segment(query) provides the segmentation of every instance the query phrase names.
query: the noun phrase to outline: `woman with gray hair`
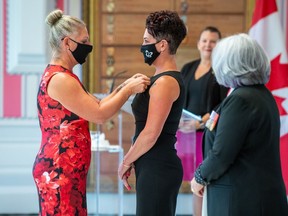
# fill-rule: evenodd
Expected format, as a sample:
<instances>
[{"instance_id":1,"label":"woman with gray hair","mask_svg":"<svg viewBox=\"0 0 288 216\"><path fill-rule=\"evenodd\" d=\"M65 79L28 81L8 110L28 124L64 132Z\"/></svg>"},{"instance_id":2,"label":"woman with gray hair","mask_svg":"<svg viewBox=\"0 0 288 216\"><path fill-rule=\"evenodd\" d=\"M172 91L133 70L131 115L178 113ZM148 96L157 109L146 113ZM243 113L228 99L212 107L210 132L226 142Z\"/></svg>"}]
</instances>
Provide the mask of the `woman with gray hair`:
<instances>
[{"instance_id":1,"label":"woman with gray hair","mask_svg":"<svg viewBox=\"0 0 288 216\"><path fill-rule=\"evenodd\" d=\"M288 205L281 170L279 147L280 122L278 109L272 94L265 86L269 79L270 73L270 62L261 46L246 34L237 34L221 40L214 49L212 55L212 66L218 83L234 90L229 95L222 103L218 109L212 112L210 118L207 122L203 140L204 159L195 172L195 176L191 182L191 189L197 196L203 196L204 192L207 199L206 212L209 216L279 216L288 215Z\"/></svg>"}]
</instances>

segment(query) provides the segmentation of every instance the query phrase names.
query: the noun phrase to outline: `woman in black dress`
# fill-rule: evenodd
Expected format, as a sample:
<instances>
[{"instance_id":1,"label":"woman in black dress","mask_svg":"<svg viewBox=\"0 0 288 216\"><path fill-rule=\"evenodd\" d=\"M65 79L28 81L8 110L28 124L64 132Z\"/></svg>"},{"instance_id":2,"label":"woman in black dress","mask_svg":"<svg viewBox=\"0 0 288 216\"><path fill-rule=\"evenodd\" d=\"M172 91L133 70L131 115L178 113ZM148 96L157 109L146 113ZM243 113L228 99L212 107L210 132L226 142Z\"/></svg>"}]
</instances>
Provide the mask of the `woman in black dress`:
<instances>
[{"instance_id":1,"label":"woman in black dress","mask_svg":"<svg viewBox=\"0 0 288 216\"><path fill-rule=\"evenodd\" d=\"M136 122L136 130L133 144L124 158L123 162L119 167L118 173L124 184L129 189L130 187L127 180L133 163L135 165L137 206L136 213L137 216L171 216L175 215L177 197L182 181L183 173L182 164L176 153L175 146L176 139L175 135L177 130L182 111L185 95L184 90L184 86L181 73L177 69L175 55L178 47L186 35L186 27L176 12L168 11L159 11L150 14L146 20L146 27L141 48L146 63L154 66L156 70L154 75L151 79L151 86L142 94L137 94L133 100L132 107Z\"/></svg>"}]
</instances>

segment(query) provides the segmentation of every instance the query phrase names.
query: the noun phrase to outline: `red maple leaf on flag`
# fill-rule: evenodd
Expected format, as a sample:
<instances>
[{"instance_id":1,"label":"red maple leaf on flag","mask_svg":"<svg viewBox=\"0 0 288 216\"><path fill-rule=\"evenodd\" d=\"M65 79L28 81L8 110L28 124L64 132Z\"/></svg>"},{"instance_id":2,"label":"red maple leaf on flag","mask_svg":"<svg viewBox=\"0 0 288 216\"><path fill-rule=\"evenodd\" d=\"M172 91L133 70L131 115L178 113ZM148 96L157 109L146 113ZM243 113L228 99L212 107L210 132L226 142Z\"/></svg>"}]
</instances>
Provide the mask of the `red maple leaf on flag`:
<instances>
[{"instance_id":1,"label":"red maple leaf on flag","mask_svg":"<svg viewBox=\"0 0 288 216\"><path fill-rule=\"evenodd\" d=\"M278 106L280 114L281 127L280 136L280 151L282 170L283 175L286 187L287 194L288 192L288 64L280 64L280 56L279 56L271 61L271 74L270 81L267 83L267 87L271 90L274 97Z\"/></svg>"},{"instance_id":2,"label":"red maple leaf on flag","mask_svg":"<svg viewBox=\"0 0 288 216\"><path fill-rule=\"evenodd\" d=\"M272 60L271 63L271 71L270 80L267 84L267 86L272 92L276 100L279 110L281 117L283 114L283 116L288 114L288 104L286 105L284 104L288 103L288 64L281 64L280 61L280 54L279 56ZM288 126L287 129L288 131Z\"/></svg>"},{"instance_id":3,"label":"red maple leaf on flag","mask_svg":"<svg viewBox=\"0 0 288 216\"><path fill-rule=\"evenodd\" d=\"M281 21L278 10L276 0L256 0L255 9L252 20L252 25L249 34L259 42L267 53L271 62L271 73L269 82L267 84L268 89L270 89L277 103L280 114L281 127L280 136L280 152L282 171L287 191L288 193L288 61L283 28L281 25Z\"/></svg>"}]
</instances>

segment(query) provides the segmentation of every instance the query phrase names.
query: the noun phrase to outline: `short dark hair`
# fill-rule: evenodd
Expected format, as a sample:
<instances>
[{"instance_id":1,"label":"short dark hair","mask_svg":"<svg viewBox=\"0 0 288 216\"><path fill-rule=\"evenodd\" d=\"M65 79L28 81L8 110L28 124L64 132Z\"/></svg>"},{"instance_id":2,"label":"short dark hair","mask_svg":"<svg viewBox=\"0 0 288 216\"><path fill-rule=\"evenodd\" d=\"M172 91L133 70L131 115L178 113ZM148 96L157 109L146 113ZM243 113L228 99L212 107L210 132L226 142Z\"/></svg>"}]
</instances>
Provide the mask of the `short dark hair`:
<instances>
[{"instance_id":1,"label":"short dark hair","mask_svg":"<svg viewBox=\"0 0 288 216\"><path fill-rule=\"evenodd\" d=\"M201 31L200 35L201 37L201 34L205 31L214 32L212 33L217 33L219 37L220 40L222 37L220 30L216 27L212 26L208 26L206 27Z\"/></svg>"},{"instance_id":2,"label":"short dark hair","mask_svg":"<svg viewBox=\"0 0 288 216\"><path fill-rule=\"evenodd\" d=\"M146 20L146 26L148 33L152 35L157 41L164 39L168 42L170 54L176 54L176 52L183 39L184 39L187 33L187 31L186 27L184 23L177 13L177 12L165 10L160 10L162 11L157 11L149 14Z\"/></svg>"}]
</instances>

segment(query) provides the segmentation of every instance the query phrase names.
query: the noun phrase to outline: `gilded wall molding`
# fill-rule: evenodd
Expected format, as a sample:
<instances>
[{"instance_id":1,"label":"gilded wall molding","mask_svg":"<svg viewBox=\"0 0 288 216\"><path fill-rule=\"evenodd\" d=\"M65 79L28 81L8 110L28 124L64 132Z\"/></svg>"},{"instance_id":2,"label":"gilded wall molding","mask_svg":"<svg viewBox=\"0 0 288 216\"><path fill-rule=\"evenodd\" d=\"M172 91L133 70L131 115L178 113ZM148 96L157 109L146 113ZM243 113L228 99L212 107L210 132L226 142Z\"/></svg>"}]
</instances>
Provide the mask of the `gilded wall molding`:
<instances>
[{"instance_id":1,"label":"gilded wall molding","mask_svg":"<svg viewBox=\"0 0 288 216\"><path fill-rule=\"evenodd\" d=\"M245 17L246 21L245 28L247 33L248 32L251 26L253 13L254 12L255 4L255 0L246 0L246 13Z\"/></svg>"},{"instance_id":2,"label":"gilded wall molding","mask_svg":"<svg viewBox=\"0 0 288 216\"><path fill-rule=\"evenodd\" d=\"M82 11L83 16L82 18L86 24L90 37L90 41L93 45L93 51L89 54L87 62L83 64L82 73L82 79L83 84L87 90L91 93L97 93L101 91L101 75L100 70L101 66L100 61L101 63L100 35L100 15L99 13L101 1L87 0L83 0ZM96 158L94 152L93 152L91 160L91 165L89 170L89 174L87 178L87 191L95 191L96 185L96 166L95 162ZM91 131L96 130L96 124L90 123L89 127ZM97 155L100 156L100 154Z\"/></svg>"},{"instance_id":3,"label":"gilded wall molding","mask_svg":"<svg viewBox=\"0 0 288 216\"><path fill-rule=\"evenodd\" d=\"M83 19L87 25L90 37L90 40L93 45L93 50L90 54L87 61L83 66L83 83L89 92L93 93L97 93L101 91L100 62L101 57L100 48L100 13L99 15L100 5L101 1L87 0L83 1L83 5L82 9Z\"/></svg>"}]
</instances>

